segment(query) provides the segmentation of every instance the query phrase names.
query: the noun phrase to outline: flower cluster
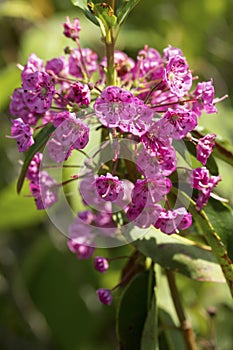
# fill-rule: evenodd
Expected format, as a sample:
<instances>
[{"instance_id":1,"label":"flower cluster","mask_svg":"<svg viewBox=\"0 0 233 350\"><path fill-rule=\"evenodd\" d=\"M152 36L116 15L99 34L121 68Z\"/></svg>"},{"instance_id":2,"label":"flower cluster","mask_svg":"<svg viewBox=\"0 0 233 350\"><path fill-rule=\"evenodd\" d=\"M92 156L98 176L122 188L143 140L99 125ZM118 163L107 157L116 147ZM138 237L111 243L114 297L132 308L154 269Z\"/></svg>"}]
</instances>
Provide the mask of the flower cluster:
<instances>
[{"instance_id":1,"label":"flower cluster","mask_svg":"<svg viewBox=\"0 0 233 350\"><path fill-rule=\"evenodd\" d=\"M91 258L95 249L95 237L100 234L114 236L119 229L129 223L144 229L153 226L168 235L190 228L192 221L192 216L183 205L174 206L175 189L177 185L172 176L180 174L175 144L179 143L184 148L183 140L196 144L196 157L201 166L193 170L187 167L189 189L198 190L197 198L193 197L199 210L205 206L213 189L220 180L220 176L212 176L205 166L214 146L216 134L208 135L199 139L193 137L192 132L198 124L202 111L208 114L217 112L215 105L213 81L199 82L194 86L194 80L187 61L180 49L169 46L160 54L156 49L146 46L139 51L135 60L123 52L114 51L114 65L116 80L114 85L106 86L107 57L99 59L97 54L88 48L82 48L79 41L80 25L78 18L71 22L68 17L64 25L64 35L76 44L76 48L65 48L66 55L44 62L34 54L30 56L25 66L21 66L22 85L15 90L11 98L10 111L13 117L12 122L11 135L17 142L19 152L24 152L34 145L36 135L44 128L53 125L54 131L47 143L48 154L53 161L59 164L67 160L74 150L83 150L89 142L90 122L102 130L102 141L112 147L113 156L105 166L100 161L97 167L95 158L90 163L95 164L89 173L90 166L80 182L79 191L87 210L78 213L77 217L69 229L70 235L67 246L81 259ZM36 153L30 163L27 174L30 184L30 190L35 200L38 209L46 208L57 202L59 185L44 169L42 163L42 154ZM110 292L101 288L98 292L99 299L105 304L110 304L112 300ZM95 268L103 273L108 267L108 261L98 256L95 260ZM122 152L120 142L123 138L132 141L132 145ZM121 155L131 153L131 163Z\"/></svg>"}]
</instances>

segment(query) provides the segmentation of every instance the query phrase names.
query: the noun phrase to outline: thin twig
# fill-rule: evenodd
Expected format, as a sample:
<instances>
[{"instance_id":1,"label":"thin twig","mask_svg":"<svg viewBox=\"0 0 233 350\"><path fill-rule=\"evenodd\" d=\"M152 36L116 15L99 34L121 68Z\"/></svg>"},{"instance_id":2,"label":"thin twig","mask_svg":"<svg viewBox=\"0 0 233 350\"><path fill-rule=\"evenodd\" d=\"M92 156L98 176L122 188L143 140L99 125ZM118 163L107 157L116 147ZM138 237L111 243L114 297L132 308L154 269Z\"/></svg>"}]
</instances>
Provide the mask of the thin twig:
<instances>
[{"instance_id":1,"label":"thin twig","mask_svg":"<svg viewBox=\"0 0 233 350\"><path fill-rule=\"evenodd\" d=\"M184 339L187 347L187 350L197 350L197 346L195 341L195 337L190 323L188 319L187 321L183 307L181 303L179 292L176 284L174 272L166 269L167 270L165 270L171 295L176 312L180 323L180 328L183 334Z\"/></svg>"}]
</instances>

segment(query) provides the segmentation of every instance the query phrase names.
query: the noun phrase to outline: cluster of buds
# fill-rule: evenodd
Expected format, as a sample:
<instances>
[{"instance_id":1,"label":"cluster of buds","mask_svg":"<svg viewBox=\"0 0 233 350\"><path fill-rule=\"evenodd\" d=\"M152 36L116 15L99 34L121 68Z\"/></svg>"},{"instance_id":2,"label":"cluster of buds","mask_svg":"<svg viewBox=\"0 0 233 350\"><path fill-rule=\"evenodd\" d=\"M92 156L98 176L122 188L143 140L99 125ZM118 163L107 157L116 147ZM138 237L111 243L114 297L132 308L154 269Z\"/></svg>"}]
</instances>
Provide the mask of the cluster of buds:
<instances>
[{"instance_id":1,"label":"cluster of buds","mask_svg":"<svg viewBox=\"0 0 233 350\"><path fill-rule=\"evenodd\" d=\"M177 152L174 143L186 141L194 143L196 147L196 157L200 164L199 168L193 169L187 168L187 183L191 188L199 190L197 198L193 197L199 210L206 205L213 189L220 180L220 176L211 176L205 166L214 146L215 135L208 135L198 140L192 136L202 112L209 114L218 112L215 106L218 99L214 99L214 88L211 80L206 82L199 82L193 87L194 78L185 57L180 49L169 46L160 54L156 49L145 46L138 54L135 61L124 52L114 51L114 65L116 77L115 85L106 86L106 77L107 61L106 57L99 59L97 54L88 48L81 48L79 40L80 24L78 18L72 22L67 18L64 28L64 35L74 41L77 47L64 50L66 55L44 62L34 54L30 56L25 66L21 66L22 87L16 88L11 98L10 111L13 117L12 122L11 135L17 142L19 152L26 152L35 142L34 135L43 128L53 125L54 131L47 143L48 154L58 165L67 160L75 150L83 150L89 142L90 124L102 129L102 142L108 143L113 149L113 156L107 167L99 166L95 173L91 172L81 178L79 191L87 210L79 212L74 222L70 225L68 247L81 259L90 258L95 250L95 236L105 228L104 234L114 237L120 228L129 223L143 229L149 228L151 225L169 235L189 228L192 223L192 216L184 206L174 207L169 196L172 192L173 186L172 176L179 171ZM42 153L35 153L27 171L27 177L30 182L30 190L38 209L48 208L58 201L59 184L42 167ZM134 165L121 158L120 142L123 138L132 141L132 146L126 149L133 154ZM108 267L108 261L98 257L95 261L95 267L103 273ZM112 299L108 291L101 289L98 293L100 300L106 304L110 304Z\"/></svg>"}]
</instances>

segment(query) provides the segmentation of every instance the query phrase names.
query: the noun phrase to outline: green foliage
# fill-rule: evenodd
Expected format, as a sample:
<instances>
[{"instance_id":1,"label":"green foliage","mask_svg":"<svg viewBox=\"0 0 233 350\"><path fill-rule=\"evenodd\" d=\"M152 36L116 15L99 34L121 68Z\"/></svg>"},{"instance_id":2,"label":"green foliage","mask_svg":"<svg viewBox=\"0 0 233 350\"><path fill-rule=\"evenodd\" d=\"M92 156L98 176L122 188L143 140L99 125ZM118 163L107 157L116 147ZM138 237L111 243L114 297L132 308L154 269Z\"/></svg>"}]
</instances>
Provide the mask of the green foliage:
<instances>
[{"instance_id":1,"label":"green foliage","mask_svg":"<svg viewBox=\"0 0 233 350\"><path fill-rule=\"evenodd\" d=\"M89 262L79 262L64 250L65 244L56 238L59 234L52 234L52 241L42 224L44 214L36 210L31 199L24 197L30 192L26 186L19 197L15 193L15 181L0 192L0 229L10 234L2 234L0 240L1 248L0 265L9 266L12 258L14 264L20 268L14 274L6 273L0 268L1 286L0 291L2 316L0 322L5 334L0 334L0 346L5 350L18 348L27 349L91 349L111 350L117 346L112 331L114 327L114 309L98 307L94 289L106 283L110 287L120 272L116 270L98 278ZM170 268L178 272L178 284L184 303L194 327L200 349L210 348L211 343L221 350L232 350L232 305L220 266L229 282L232 277L230 261L233 257L232 242L233 238L233 221L230 206L212 198L202 213L197 213L192 202L189 209L196 213L192 232L185 232L186 238L175 236L168 237L155 230L149 232L134 244L138 250L162 268ZM146 2L116 0L115 18L110 23L106 10L101 13L109 28L124 21L134 6L138 3L138 11L133 11L120 37L119 48L126 48L135 58L137 50L146 43L161 50L168 44L181 47L197 73L209 80L213 75L219 96L232 91L232 23L231 19L232 5L230 1L156 1L150 0ZM118 333L121 344L130 344L127 349L158 350L185 349L184 343L168 292L160 277L156 275L157 286L148 290L150 272L146 271L136 275L122 292L118 316ZM24 64L29 54L34 52L46 60L60 54L67 43L66 39L61 37L62 30L61 21L67 13L56 14L55 9L59 7L58 1L49 1L54 11L44 17L38 1L37 9L30 0L26 2L6 1L1 7L1 17L10 19L4 27L4 37L13 27L14 47L3 46L0 53L1 65L5 62L14 62L2 68L0 75L1 92L0 107L2 120L4 111L8 116L7 105L14 88L19 85L19 72L15 66L15 61ZM207 128L196 131L196 138L202 137L208 130L219 135L215 149L207 164L208 168L213 176L219 173L223 175L222 190L225 195L232 193L232 168L225 168L223 162L232 167L233 161L232 148L225 139L232 140L232 110L229 102L219 109L219 115L215 117L203 116L200 122ZM48 128L44 134L38 134L36 145L27 156L18 185L20 191L30 158L43 146L52 130ZM96 38L97 32L83 22L85 45L102 52ZM100 24L87 6L87 1L73 0L74 4L95 24ZM8 161L15 167L11 147L7 146ZM216 316L209 318L207 310L209 306L216 308ZM22 238L25 232L36 244L25 243ZM34 310L27 319L23 315L32 303ZM186 143L191 159L195 152L193 145ZM39 315L44 321L45 334L43 338L40 326ZM22 336L23 332L30 333L30 341L26 342ZM2 166L1 172L6 178L9 170ZM80 17L76 9L70 13L71 17ZM44 339L50 339L50 347L45 345ZM22 289L19 288L19 275L22 279ZM93 1L96 8L101 9L97 1ZM190 242L191 237L196 239L199 243ZM4 293L4 282L7 288ZM215 328L215 339L212 332ZM62 2L63 9L66 4Z\"/></svg>"},{"instance_id":2,"label":"green foliage","mask_svg":"<svg viewBox=\"0 0 233 350\"><path fill-rule=\"evenodd\" d=\"M149 284L149 280L151 277L149 272L144 272L136 275L133 279L128 285L123 293L120 301L119 306L117 317L117 331L119 343L122 350L140 350L141 338L143 331L144 325L146 321L147 313L148 302L151 303L151 300L148 300L148 296L151 296L151 292L149 288L153 289L153 283ZM147 336L145 336L145 330L144 328L143 342L145 342L145 337L147 340Z\"/></svg>"},{"instance_id":3,"label":"green foliage","mask_svg":"<svg viewBox=\"0 0 233 350\"><path fill-rule=\"evenodd\" d=\"M211 281L224 283L225 281L220 268L212 252L208 249L197 245L189 240L176 235L168 236L153 228L153 229L147 230L146 229L142 239L138 239L134 244L145 256L149 256L153 261L153 262L158 264L165 268L171 269L181 273L193 279L201 281ZM134 228L131 233L131 236L134 237L134 230L137 235L138 228Z\"/></svg>"}]
</instances>

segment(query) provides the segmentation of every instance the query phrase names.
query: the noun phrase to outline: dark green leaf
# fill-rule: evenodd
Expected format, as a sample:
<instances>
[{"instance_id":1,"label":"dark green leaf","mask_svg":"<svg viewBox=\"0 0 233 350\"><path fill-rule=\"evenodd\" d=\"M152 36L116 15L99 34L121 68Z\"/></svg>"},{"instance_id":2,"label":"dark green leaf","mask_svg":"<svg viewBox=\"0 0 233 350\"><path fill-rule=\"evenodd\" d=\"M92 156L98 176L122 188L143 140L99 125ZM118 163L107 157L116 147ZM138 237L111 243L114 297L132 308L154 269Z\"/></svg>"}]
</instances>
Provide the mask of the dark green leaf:
<instances>
[{"instance_id":1,"label":"dark green leaf","mask_svg":"<svg viewBox=\"0 0 233 350\"><path fill-rule=\"evenodd\" d=\"M232 261L233 261L233 220L232 209L224 203L221 202L212 198L210 198L207 205L204 209L204 210L210 221L213 226L218 233L228 252L228 254Z\"/></svg>"},{"instance_id":2,"label":"dark green leaf","mask_svg":"<svg viewBox=\"0 0 233 350\"><path fill-rule=\"evenodd\" d=\"M82 9L82 10L88 19L92 21L94 24L99 25L98 21L95 16L91 13L87 5L88 1L84 0L71 0L71 1L73 4L81 9Z\"/></svg>"},{"instance_id":3,"label":"dark green leaf","mask_svg":"<svg viewBox=\"0 0 233 350\"><path fill-rule=\"evenodd\" d=\"M117 329L118 339L120 346L120 350L140 350L141 338L145 321L147 314L147 302L149 278L149 272L143 272L136 275L130 282L126 288L123 292L119 305L117 317Z\"/></svg>"},{"instance_id":4,"label":"dark green leaf","mask_svg":"<svg viewBox=\"0 0 233 350\"><path fill-rule=\"evenodd\" d=\"M159 325L162 331L161 332L159 338L159 348L163 350L186 350L186 348L181 332L176 326L173 319L169 313L165 310L161 308L160 307L158 311L159 317Z\"/></svg>"},{"instance_id":5,"label":"dark green leaf","mask_svg":"<svg viewBox=\"0 0 233 350\"><path fill-rule=\"evenodd\" d=\"M54 129L54 126L51 124L49 124L43 128L36 136L35 138L35 142L29 149L26 153L24 163L21 170L17 184L17 191L19 194L22 188L27 171L27 170L34 155L42 149L45 145Z\"/></svg>"},{"instance_id":6,"label":"dark green leaf","mask_svg":"<svg viewBox=\"0 0 233 350\"><path fill-rule=\"evenodd\" d=\"M159 264L163 267L175 270L193 279L200 281L211 281L224 283L225 279L213 253L209 249L205 249L196 245L189 240L174 234L170 236L164 234L158 230L152 228L149 230L145 230L146 233L142 239L138 239L134 244L145 256L149 256L154 262ZM137 235L138 228L134 228L131 233L131 236Z\"/></svg>"},{"instance_id":7,"label":"dark green leaf","mask_svg":"<svg viewBox=\"0 0 233 350\"><path fill-rule=\"evenodd\" d=\"M158 329L158 322L157 307L156 286L153 291L152 299L151 302L151 306L148 312L144 327L142 334L141 343L141 350L155 350L157 349Z\"/></svg>"},{"instance_id":8,"label":"dark green leaf","mask_svg":"<svg viewBox=\"0 0 233 350\"><path fill-rule=\"evenodd\" d=\"M141 0L121 0L119 5L116 9L117 22L120 24L125 20L128 15L132 10L139 2Z\"/></svg>"},{"instance_id":9,"label":"dark green leaf","mask_svg":"<svg viewBox=\"0 0 233 350\"><path fill-rule=\"evenodd\" d=\"M189 206L189 210L192 215L196 225L196 227L199 233L204 236L209 245L212 249L214 255L215 255L216 259L221 267L227 282L232 295L233 295L233 265L231 260L228 255L226 247L222 241L221 236L224 236L224 229L225 231L224 225L219 225L216 221L213 227L211 220L206 213L205 210L197 211L195 207L195 202L185 193L179 190L179 198L185 206ZM177 191L174 187L171 191ZM218 211L214 214L218 216ZM224 217L222 220L224 221Z\"/></svg>"}]
</instances>

